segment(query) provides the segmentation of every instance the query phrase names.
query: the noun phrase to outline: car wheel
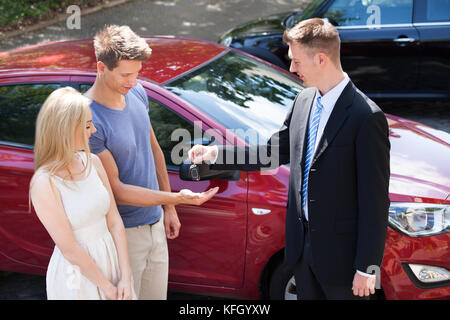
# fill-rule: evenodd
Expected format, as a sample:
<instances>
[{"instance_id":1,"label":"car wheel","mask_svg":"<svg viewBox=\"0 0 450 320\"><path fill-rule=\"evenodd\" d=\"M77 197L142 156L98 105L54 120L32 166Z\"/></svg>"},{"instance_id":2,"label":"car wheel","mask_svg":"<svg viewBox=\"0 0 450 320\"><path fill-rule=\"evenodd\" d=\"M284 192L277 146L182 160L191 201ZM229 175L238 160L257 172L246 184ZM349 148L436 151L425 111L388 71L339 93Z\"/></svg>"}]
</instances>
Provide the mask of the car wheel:
<instances>
[{"instance_id":1,"label":"car wheel","mask_svg":"<svg viewBox=\"0 0 450 320\"><path fill-rule=\"evenodd\" d=\"M270 281L269 292L269 298L272 300L297 300L296 287L295 279L293 273L292 268L281 261L274 270L271 277Z\"/></svg>"}]
</instances>

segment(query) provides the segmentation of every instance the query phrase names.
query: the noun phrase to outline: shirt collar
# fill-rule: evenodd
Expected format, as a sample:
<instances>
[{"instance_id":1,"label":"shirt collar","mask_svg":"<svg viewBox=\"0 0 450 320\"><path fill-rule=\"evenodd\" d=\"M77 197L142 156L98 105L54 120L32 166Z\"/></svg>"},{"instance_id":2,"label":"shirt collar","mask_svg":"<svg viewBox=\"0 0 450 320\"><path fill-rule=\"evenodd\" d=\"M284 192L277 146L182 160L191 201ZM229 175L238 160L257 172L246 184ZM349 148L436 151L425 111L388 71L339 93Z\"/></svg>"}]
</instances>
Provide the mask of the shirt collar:
<instances>
[{"instance_id":1,"label":"shirt collar","mask_svg":"<svg viewBox=\"0 0 450 320\"><path fill-rule=\"evenodd\" d=\"M319 90L317 88L316 100L318 96L319 97L322 97L321 102L323 106L323 111L328 112L326 113L331 113L338 99L342 93L344 89L349 82L350 80L347 74L347 73L344 72L344 79L340 82L323 96L321 95Z\"/></svg>"}]
</instances>

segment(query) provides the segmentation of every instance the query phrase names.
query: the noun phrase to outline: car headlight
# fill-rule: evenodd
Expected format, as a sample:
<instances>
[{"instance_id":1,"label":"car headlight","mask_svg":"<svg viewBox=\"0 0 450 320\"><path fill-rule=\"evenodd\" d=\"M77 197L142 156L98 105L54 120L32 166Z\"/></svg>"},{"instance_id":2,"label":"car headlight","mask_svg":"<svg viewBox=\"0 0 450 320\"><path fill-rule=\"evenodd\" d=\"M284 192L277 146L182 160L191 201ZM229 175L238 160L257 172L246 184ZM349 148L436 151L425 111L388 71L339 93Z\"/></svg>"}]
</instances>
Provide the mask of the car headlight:
<instances>
[{"instance_id":1,"label":"car headlight","mask_svg":"<svg viewBox=\"0 0 450 320\"><path fill-rule=\"evenodd\" d=\"M423 237L446 233L450 231L450 205L414 203L391 203L389 210L389 222L391 226L409 236L414 237Z\"/></svg>"},{"instance_id":2,"label":"car headlight","mask_svg":"<svg viewBox=\"0 0 450 320\"><path fill-rule=\"evenodd\" d=\"M423 283L431 283L446 282L450 280L450 273L447 269L440 267L424 265L414 264L408 264L411 270L417 279Z\"/></svg>"},{"instance_id":3,"label":"car headlight","mask_svg":"<svg viewBox=\"0 0 450 320\"><path fill-rule=\"evenodd\" d=\"M225 46L229 47L232 42L232 36L226 36L226 37L221 40L220 39L220 44L224 45Z\"/></svg>"}]
</instances>

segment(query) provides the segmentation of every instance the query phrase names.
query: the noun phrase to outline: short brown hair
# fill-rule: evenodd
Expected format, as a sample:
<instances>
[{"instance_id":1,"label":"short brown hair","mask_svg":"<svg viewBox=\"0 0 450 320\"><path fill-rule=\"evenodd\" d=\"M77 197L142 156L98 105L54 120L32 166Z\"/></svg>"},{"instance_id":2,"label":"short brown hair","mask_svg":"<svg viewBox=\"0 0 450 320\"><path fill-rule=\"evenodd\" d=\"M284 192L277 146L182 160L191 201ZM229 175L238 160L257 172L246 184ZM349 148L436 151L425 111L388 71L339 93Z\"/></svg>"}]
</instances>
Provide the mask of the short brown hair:
<instances>
[{"instance_id":1,"label":"short brown hair","mask_svg":"<svg viewBox=\"0 0 450 320\"><path fill-rule=\"evenodd\" d=\"M285 30L283 37L283 41L287 43L299 43L311 49L316 53L319 51L325 52L336 65L340 65L340 38L337 29L330 23L323 19L317 18L313 18L311 19L303 20L290 29Z\"/></svg>"},{"instance_id":2,"label":"short brown hair","mask_svg":"<svg viewBox=\"0 0 450 320\"><path fill-rule=\"evenodd\" d=\"M102 61L107 66L109 70L113 70L118 64L120 60L131 60L146 61L150 55L152 51L145 40L137 35L127 26L105 25L104 29L99 32L95 35L94 42L95 56L96 54L97 61Z\"/></svg>"}]
</instances>

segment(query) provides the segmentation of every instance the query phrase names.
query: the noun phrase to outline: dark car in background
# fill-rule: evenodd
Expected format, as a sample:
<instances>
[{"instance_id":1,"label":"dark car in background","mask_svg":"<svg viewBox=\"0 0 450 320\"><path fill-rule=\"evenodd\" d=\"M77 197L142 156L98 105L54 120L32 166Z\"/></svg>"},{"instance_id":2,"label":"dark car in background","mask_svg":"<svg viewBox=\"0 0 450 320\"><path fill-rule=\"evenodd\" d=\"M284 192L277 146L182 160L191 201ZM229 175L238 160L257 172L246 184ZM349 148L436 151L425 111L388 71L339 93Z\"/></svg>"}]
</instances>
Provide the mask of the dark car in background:
<instances>
[{"instance_id":1,"label":"dark car in background","mask_svg":"<svg viewBox=\"0 0 450 320\"><path fill-rule=\"evenodd\" d=\"M327 19L338 29L341 39L341 59L343 67L357 87L373 99L393 99L450 100L450 1L444 0L313 0L304 11L279 14L255 20L226 32L218 41L222 44L239 49L286 69L289 69L288 47L282 40L282 35L285 29L290 28L300 21L315 17Z\"/></svg>"}]
</instances>

